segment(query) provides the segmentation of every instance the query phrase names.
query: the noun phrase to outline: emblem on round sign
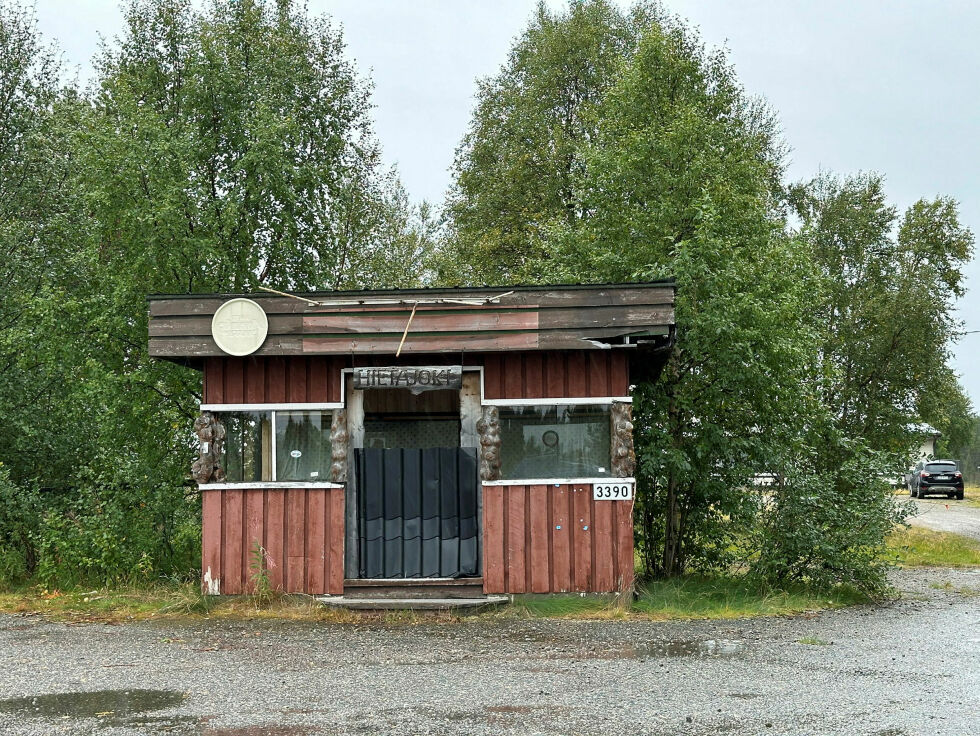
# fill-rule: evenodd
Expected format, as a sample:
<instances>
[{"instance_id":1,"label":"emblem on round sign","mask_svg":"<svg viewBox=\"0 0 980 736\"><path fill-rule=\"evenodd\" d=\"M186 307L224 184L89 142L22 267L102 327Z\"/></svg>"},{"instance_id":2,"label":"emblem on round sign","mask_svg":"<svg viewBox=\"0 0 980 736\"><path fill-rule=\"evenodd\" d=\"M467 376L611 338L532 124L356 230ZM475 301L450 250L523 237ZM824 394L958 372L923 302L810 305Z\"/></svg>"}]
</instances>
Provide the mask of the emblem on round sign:
<instances>
[{"instance_id":1,"label":"emblem on round sign","mask_svg":"<svg viewBox=\"0 0 980 736\"><path fill-rule=\"evenodd\" d=\"M268 318L260 305L250 299L236 298L223 303L216 311L212 320L212 335L218 347L227 354L235 356L243 356L251 354L260 348L268 334Z\"/></svg>"}]
</instances>

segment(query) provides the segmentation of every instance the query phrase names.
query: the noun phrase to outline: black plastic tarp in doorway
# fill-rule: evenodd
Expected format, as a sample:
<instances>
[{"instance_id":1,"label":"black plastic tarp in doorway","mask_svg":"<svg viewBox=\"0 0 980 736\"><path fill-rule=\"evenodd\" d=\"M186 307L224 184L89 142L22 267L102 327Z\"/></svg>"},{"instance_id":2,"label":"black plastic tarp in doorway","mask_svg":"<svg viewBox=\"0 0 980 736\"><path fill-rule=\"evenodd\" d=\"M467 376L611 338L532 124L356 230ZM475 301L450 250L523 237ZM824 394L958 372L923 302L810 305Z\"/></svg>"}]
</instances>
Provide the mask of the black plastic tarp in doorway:
<instances>
[{"instance_id":1,"label":"black plastic tarp in doorway","mask_svg":"<svg viewBox=\"0 0 980 736\"><path fill-rule=\"evenodd\" d=\"M388 449L366 448L353 451L358 487L359 575L363 578L465 577L478 575L479 570L477 480L477 457L475 448Z\"/></svg>"}]
</instances>

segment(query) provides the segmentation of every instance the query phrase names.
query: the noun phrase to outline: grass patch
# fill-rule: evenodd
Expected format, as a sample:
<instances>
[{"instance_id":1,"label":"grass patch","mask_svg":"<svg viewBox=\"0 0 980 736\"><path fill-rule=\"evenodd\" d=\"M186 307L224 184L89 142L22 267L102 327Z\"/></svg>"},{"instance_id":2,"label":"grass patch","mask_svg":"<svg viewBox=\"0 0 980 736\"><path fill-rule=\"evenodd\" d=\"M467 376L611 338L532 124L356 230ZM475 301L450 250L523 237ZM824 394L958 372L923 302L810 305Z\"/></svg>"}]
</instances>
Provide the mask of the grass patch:
<instances>
[{"instance_id":1,"label":"grass patch","mask_svg":"<svg viewBox=\"0 0 980 736\"><path fill-rule=\"evenodd\" d=\"M802 588L779 590L759 588L738 577L722 577L712 578L688 576L678 579L654 582L642 588L634 609L656 619L721 619L789 615L868 602L866 595L848 587L841 587L829 593L821 593Z\"/></svg>"},{"instance_id":2,"label":"grass patch","mask_svg":"<svg viewBox=\"0 0 980 736\"><path fill-rule=\"evenodd\" d=\"M980 487L976 486L966 486L964 492L964 499L963 503L970 506L980 508Z\"/></svg>"},{"instance_id":3,"label":"grass patch","mask_svg":"<svg viewBox=\"0 0 980 736\"><path fill-rule=\"evenodd\" d=\"M539 595L515 595L512 611L534 617L551 618L618 618L625 617L629 610L629 602L623 603L619 602L620 596L596 594L579 595L575 594L543 594Z\"/></svg>"},{"instance_id":4,"label":"grass patch","mask_svg":"<svg viewBox=\"0 0 980 736\"><path fill-rule=\"evenodd\" d=\"M958 534L930 530L917 527L899 528L890 535L887 541L888 550L900 565L906 567L971 567L980 566L980 542Z\"/></svg>"},{"instance_id":5,"label":"grass patch","mask_svg":"<svg viewBox=\"0 0 980 736\"><path fill-rule=\"evenodd\" d=\"M799 644L815 646L827 646L832 644L832 642L829 642L816 637L805 637L798 640Z\"/></svg>"},{"instance_id":6,"label":"grass patch","mask_svg":"<svg viewBox=\"0 0 980 736\"><path fill-rule=\"evenodd\" d=\"M788 615L867 602L867 597L851 588L842 588L830 593L818 593L802 589L781 591L761 589L737 577L709 577L687 576L679 579L652 582L642 586L635 601L625 600L621 597L592 595L516 596L513 610L520 614L538 617L599 619L634 618L653 620L727 619Z\"/></svg>"},{"instance_id":7,"label":"grass patch","mask_svg":"<svg viewBox=\"0 0 980 736\"><path fill-rule=\"evenodd\" d=\"M151 620L192 620L209 619L242 620L270 619L336 623L376 622L385 625L411 625L424 622L460 620L451 613L425 614L409 611L391 611L368 614L323 606L310 596L292 595L210 597L202 595L196 583L162 583L154 586L93 590L51 591L32 586L0 592L0 613L38 614L55 621L116 623ZM540 618L671 620L682 619L726 619L788 615L867 602L866 597L845 587L828 595L803 590L779 591L759 589L736 577L709 578L689 576L679 579L653 582L642 587L636 599L620 595L515 595L514 604L483 616L522 616Z\"/></svg>"},{"instance_id":8,"label":"grass patch","mask_svg":"<svg viewBox=\"0 0 980 736\"><path fill-rule=\"evenodd\" d=\"M954 593L967 597L975 597L980 596L980 589L970 587L966 586L962 587L956 587L952 582L947 580L942 583L931 583L929 587L933 589Z\"/></svg>"},{"instance_id":9,"label":"grass patch","mask_svg":"<svg viewBox=\"0 0 980 736\"><path fill-rule=\"evenodd\" d=\"M35 587L26 587L0 592L0 612L39 614L56 621L87 622L121 622L150 620L223 619L236 620L263 619L350 622L360 620L355 614L322 606L311 597L300 595L276 595L261 598L254 596L214 597L201 595L197 583L162 583L154 586L93 590L51 591Z\"/></svg>"}]
</instances>

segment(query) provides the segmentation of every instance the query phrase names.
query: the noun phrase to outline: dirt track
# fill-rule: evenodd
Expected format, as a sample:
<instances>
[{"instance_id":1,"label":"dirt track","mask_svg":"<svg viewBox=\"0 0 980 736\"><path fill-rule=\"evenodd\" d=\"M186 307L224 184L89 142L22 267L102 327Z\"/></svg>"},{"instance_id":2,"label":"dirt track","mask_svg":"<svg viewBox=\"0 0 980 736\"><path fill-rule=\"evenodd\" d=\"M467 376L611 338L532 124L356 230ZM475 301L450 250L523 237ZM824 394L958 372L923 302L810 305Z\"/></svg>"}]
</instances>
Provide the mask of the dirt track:
<instances>
[{"instance_id":1,"label":"dirt track","mask_svg":"<svg viewBox=\"0 0 980 736\"><path fill-rule=\"evenodd\" d=\"M943 498L928 498L915 500L919 512L908 520L910 524L940 531L953 532L980 540L980 507L970 505L965 501L950 500Z\"/></svg>"}]
</instances>

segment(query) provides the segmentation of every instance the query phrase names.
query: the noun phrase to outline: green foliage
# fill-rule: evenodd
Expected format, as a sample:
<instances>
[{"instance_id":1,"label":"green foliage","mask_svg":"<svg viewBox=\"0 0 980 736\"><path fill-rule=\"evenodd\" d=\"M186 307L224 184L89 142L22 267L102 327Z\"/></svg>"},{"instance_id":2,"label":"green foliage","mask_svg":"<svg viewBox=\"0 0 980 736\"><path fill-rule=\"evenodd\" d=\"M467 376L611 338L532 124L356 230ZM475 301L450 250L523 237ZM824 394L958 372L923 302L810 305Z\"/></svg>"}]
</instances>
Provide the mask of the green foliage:
<instances>
[{"instance_id":1,"label":"green foliage","mask_svg":"<svg viewBox=\"0 0 980 736\"><path fill-rule=\"evenodd\" d=\"M890 485L883 479L882 469L888 467L889 458L870 451L859 442L837 435L835 448L828 448L826 442L811 440L807 453L796 457L773 487L756 489L762 500L762 509L749 546L752 551L751 573L776 586L799 581L817 589L830 590L841 584L853 585L867 595L880 598L889 591L885 573L889 562L883 552L888 536L909 512L908 504L896 504Z\"/></svg>"},{"instance_id":2,"label":"green foliage","mask_svg":"<svg viewBox=\"0 0 980 736\"><path fill-rule=\"evenodd\" d=\"M31 14L0 5L0 244L0 275L6 287L0 307L0 458L10 470L1 493L14 499L0 522L4 579L34 575L49 586L188 575L199 562L199 498L188 495L200 377L194 369L148 359L146 294L245 291L263 283L293 289L417 285L429 268L426 256L436 229L430 209L412 207L394 172L383 170L369 119L371 86L355 74L339 31L290 2L217 0L200 10L186 0L133 0L124 6L125 30L96 59L96 80L86 92L59 88L56 58L40 43Z\"/></svg>"},{"instance_id":3,"label":"green foliage","mask_svg":"<svg viewBox=\"0 0 980 736\"><path fill-rule=\"evenodd\" d=\"M32 576L37 564L37 553L34 541L38 531L41 505L37 490L30 488L22 488L11 481L8 467L0 461L0 586L8 586L22 581Z\"/></svg>"},{"instance_id":4,"label":"green foliage","mask_svg":"<svg viewBox=\"0 0 980 736\"><path fill-rule=\"evenodd\" d=\"M541 267L553 247L554 231L575 227L586 214L578 183L585 170L585 145L596 135L601 104L606 91L615 82L624 58L631 54L648 19L656 11L643 5L626 14L607 0L572 2L565 13L554 13L541 1L527 29L517 40L499 74L479 81L472 123L457 152L454 166L455 183L446 206L451 236L439 262L440 277L446 282L497 283L530 282L541 280Z\"/></svg>"},{"instance_id":5,"label":"green foliage","mask_svg":"<svg viewBox=\"0 0 980 736\"><path fill-rule=\"evenodd\" d=\"M173 505L169 486L161 485L148 491L147 486L116 483L105 477L83 484L74 496L49 500L37 537L38 553L37 580L49 588L67 588L79 584L102 585L125 583L143 583L165 574L189 577L200 564L199 505L197 497L182 499L179 505Z\"/></svg>"},{"instance_id":6,"label":"green foliage","mask_svg":"<svg viewBox=\"0 0 980 736\"><path fill-rule=\"evenodd\" d=\"M369 268L377 251L388 253L408 231L407 205L399 183L380 168L380 150L369 125L370 86L356 75L345 55L342 37L326 20L311 18L291 2L215 0L199 13L185 0L163 3L135 0L126 9L127 27L117 47L108 47L98 61L99 86L92 101L92 112L81 117L78 151L85 159L78 172L96 222L101 263L128 276L117 280L136 304L152 292L244 291L262 283L300 290L392 284L404 280L405 274L387 274L378 280Z\"/></svg>"},{"instance_id":7,"label":"green foliage","mask_svg":"<svg viewBox=\"0 0 980 736\"><path fill-rule=\"evenodd\" d=\"M949 451L947 456L957 457L960 461L966 484L980 485L980 416L970 415L966 429L966 438L959 447Z\"/></svg>"},{"instance_id":8,"label":"green foliage","mask_svg":"<svg viewBox=\"0 0 980 736\"><path fill-rule=\"evenodd\" d=\"M822 398L843 431L862 439L874 449L905 454L913 442L908 426L925 420L951 436L953 447L963 442L969 405L949 366L951 343L958 326L953 310L956 298L962 294L962 268L972 254L973 234L959 223L956 204L947 198L915 202L900 219L886 200L881 176L867 175L841 179L826 175L806 184L793 187L790 199L802 222L798 236L809 246L821 283L815 301L817 322L821 331L818 380Z\"/></svg>"},{"instance_id":9,"label":"green foliage","mask_svg":"<svg viewBox=\"0 0 980 736\"><path fill-rule=\"evenodd\" d=\"M723 51L709 52L686 24L643 4L628 13L603 0L593 0L554 13L541 7L498 75L481 83L472 124L458 152L444 252L455 267L441 276L458 280L462 261L475 281L592 282L673 278L677 286L676 337L660 376L649 376L635 387L634 421L638 456L637 537L647 573L664 577L693 570L723 572L736 566L769 583L832 589L845 582L877 596L886 588L882 558L885 536L902 514L878 478L897 476L913 441L909 425L933 421L957 445L968 432L968 405L948 365L953 303L962 290L961 267L972 251L972 234L959 223L956 204L945 198L915 203L898 221L878 177L824 178L786 190L782 183L784 149L772 111L743 91ZM760 475L776 479L773 486L756 487ZM795 230L786 223L788 210L802 223Z\"/></svg>"},{"instance_id":10,"label":"green foliage","mask_svg":"<svg viewBox=\"0 0 980 736\"><path fill-rule=\"evenodd\" d=\"M792 450L798 420L806 405L799 395L807 357L808 326L801 317L807 275L792 243L771 232L770 239L734 241L715 234L715 214L708 209L693 238L674 249L673 267L677 286L677 341L658 380L638 386L636 406L640 493L638 499L639 530L646 570L663 576L688 569L722 571L741 561L739 542L756 521L761 499L745 490L754 474L777 471Z\"/></svg>"}]
</instances>

